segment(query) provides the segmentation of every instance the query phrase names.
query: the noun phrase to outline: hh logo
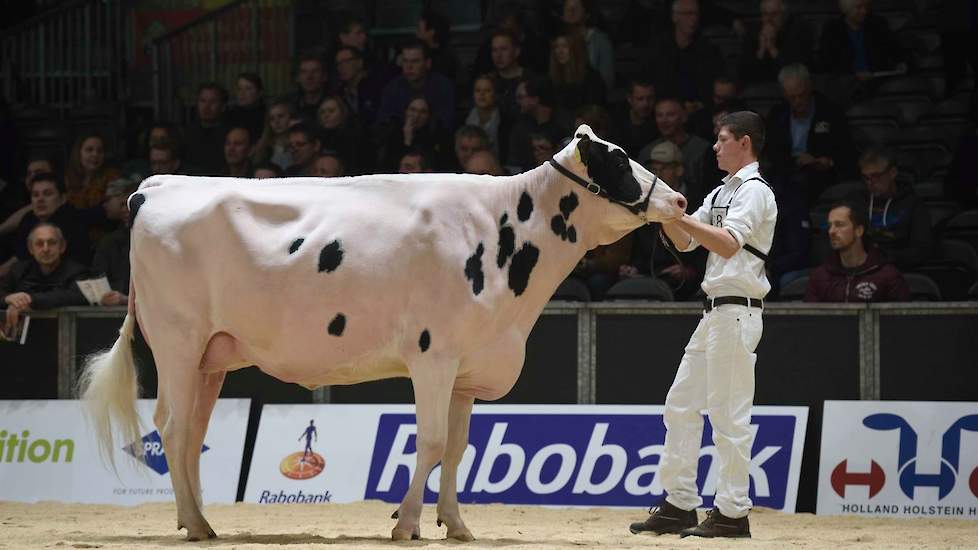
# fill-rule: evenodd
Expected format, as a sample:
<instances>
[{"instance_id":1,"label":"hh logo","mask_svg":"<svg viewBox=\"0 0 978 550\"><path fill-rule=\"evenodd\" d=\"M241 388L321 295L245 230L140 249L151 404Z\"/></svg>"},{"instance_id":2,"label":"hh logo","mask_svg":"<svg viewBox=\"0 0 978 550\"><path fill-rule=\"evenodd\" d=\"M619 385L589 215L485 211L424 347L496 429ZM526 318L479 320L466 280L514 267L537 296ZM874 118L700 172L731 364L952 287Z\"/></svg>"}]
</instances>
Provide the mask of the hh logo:
<instances>
[{"instance_id":1,"label":"hh logo","mask_svg":"<svg viewBox=\"0 0 978 550\"><path fill-rule=\"evenodd\" d=\"M908 498L913 499L916 487L934 487L938 489L939 499L943 499L951 492L962 473L959 469L961 431L978 431L978 415L967 415L960 418L945 431L942 438L940 471L936 473L917 473L917 459L918 435L906 420L898 415L890 413L871 414L863 419L863 424L870 429L880 431L897 430L899 438L898 449L898 468L897 477L901 490ZM878 493L886 482L886 474L877 462L871 461L870 472L850 472L847 468L847 460L843 460L833 469L830 479L832 487L840 497L845 497L845 487L852 485L868 485L870 499ZM968 488L978 498L978 467L968 475Z\"/></svg>"},{"instance_id":2,"label":"hh logo","mask_svg":"<svg viewBox=\"0 0 978 550\"><path fill-rule=\"evenodd\" d=\"M140 458L148 467L162 476L168 472L168 466L161 439L158 431L154 431L142 437L140 441L133 443L123 448L125 451L136 458ZM206 452L210 448L203 444L201 453ZM142 455L138 452L142 446Z\"/></svg>"}]
</instances>

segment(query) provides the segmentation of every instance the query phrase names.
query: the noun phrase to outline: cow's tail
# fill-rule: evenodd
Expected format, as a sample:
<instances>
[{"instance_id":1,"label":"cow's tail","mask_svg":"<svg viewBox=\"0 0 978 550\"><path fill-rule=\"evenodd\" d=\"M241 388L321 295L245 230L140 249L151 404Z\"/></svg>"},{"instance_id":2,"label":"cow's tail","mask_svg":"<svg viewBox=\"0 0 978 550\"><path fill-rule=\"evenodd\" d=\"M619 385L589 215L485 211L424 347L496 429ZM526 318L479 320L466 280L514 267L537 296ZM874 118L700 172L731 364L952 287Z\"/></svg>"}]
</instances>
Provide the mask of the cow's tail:
<instances>
[{"instance_id":1,"label":"cow's tail","mask_svg":"<svg viewBox=\"0 0 978 550\"><path fill-rule=\"evenodd\" d=\"M114 423L118 425L118 432L124 442L138 442L140 438L140 426L136 403L139 392L137 373L133 357L132 341L136 324L134 288L130 283L128 311L121 328L119 337L110 349L92 354L84 361L84 368L79 381L79 392L98 440L100 454L115 470L114 455ZM136 456L142 453L142 445L133 445Z\"/></svg>"}]
</instances>

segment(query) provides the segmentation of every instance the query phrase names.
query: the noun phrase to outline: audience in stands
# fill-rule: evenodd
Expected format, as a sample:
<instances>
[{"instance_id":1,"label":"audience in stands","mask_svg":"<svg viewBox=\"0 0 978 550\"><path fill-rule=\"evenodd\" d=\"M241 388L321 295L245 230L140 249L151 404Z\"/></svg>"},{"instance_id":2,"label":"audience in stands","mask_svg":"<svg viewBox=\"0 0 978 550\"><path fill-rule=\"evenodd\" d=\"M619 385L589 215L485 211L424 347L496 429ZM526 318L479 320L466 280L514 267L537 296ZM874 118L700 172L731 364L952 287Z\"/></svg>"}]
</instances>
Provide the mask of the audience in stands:
<instances>
[{"instance_id":1,"label":"audience in stands","mask_svg":"<svg viewBox=\"0 0 978 550\"><path fill-rule=\"evenodd\" d=\"M320 104L327 94L328 76L324 61L319 53L310 51L300 55L297 61L296 74L296 82L299 88L291 94L290 99L294 110L294 114L308 124L314 124L317 117L317 111Z\"/></svg>"},{"instance_id":2,"label":"audience in stands","mask_svg":"<svg viewBox=\"0 0 978 550\"><path fill-rule=\"evenodd\" d=\"M576 39L581 40L586 50L586 59L591 67L595 70L602 80L605 88L610 89L614 88L614 53L612 43L608 35L595 25L599 12L597 11L598 3L593 0L564 0L561 20L565 26L564 36L570 41ZM551 61L551 74L553 77L553 55Z\"/></svg>"},{"instance_id":3,"label":"audience in stands","mask_svg":"<svg viewBox=\"0 0 978 550\"><path fill-rule=\"evenodd\" d=\"M367 68L361 51L351 46L341 46L336 52L334 57L337 73L335 94L342 97L364 127L370 127L375 124L383 90L388 81L388 77L382 71Z\"/></svg>"},{"instance_id":4,"label":"audience in stands","mask_svg":"<svg viewBox=\"0 0 978 550\"><path fill-rule=\"evenodd\" d=\"M638 78L630 81L627 87L626 100L626 105L612 113L612 126L611 141L622 147L631 157L637 157L639 151L647 144L659 137L658 129L655 122L654 111L656 100L656 91L654 85L649 81Z\"/></svg>"},{"instance_id":5,"label":"audience in stands","mask_svg":"<svg viewBox=\"0 0 978 550\"><path fill-rule=\"evenodd\" d=\"M224 151L225 166L222 174L234 177L247 177L251 175L253 171L251 158L253 154L254 150L253 144L250 132L247 128L241 127L233 127L228 130L225 140Z\"/></svg>"},{"instance_id":6,"label":"audience in stands","mask_svg":"<svg viewBox=\"0 0 978 550\"><path fill-rule=\"evenodd\" d=\"M384 89L377 119L377 123L387 123L403 114L413 98L420 96L425 99L433 116L442 128L453 128L455 108L454 83L445 76L431 71L432 62L427 46L419 40L414 39L403 42L400 50L401 75L390 81Z\"/></svg>"},{"instance_id":7,"label":"audience in stands","mask_svg":"<svg viewBox=\"0 0 978 550\"><path fill-rule=\"evenodd\" d=\"M283 170L276 164L270 163L264 163L256 166L252 175L253 178L258 179L278 178L283 176L284 174Z\"/></svg>"},{"instance_id":8,"label":"audience in stands","mask_svg":"<svg viewBox=\"0 0 978 550\"><path fill-rule=\"evenodd\" d=\"M584 42L578 34L568 32L554 37L551 46L549 77L554 86L554 100L557 107L572 111L583 104L605 104L606 86L600 74L589 66ZM568 0L568 4L579 2L581 0Z\"/></svg>"},{"instance_id":9,"label":"audience in stands","mask_svg":"<svg viewBox=\"0 0 978 550\"><path fill-rule=\"evenodd\" d=\"M179 150L172 145L165 143L152 145L149 151L148 175L163 174L187 174L182 168L182 161L179 155Z\"/></svg>"},{"instance_id":10,"label":"audience in stands","mask_svg":"<svg viewBox=\"0 0 978 550\"><path fill-rule=\"evenodd\" d=\"M120 171L107 163L105 141L100 135L88 134L80 137L76 140L69 157L68 166L65 174L66 200L80 210L89 209L99 205L104 195L106 185L115 178L119 177Z\"/></svg>"},{"instance_id":11,"label":"audience in stands","mask_svg":"<svg viewBox=\"0 0 978 550\"><path fill-rule=\"evenodd\" d=\"M470 126L466 125L459 128L454 134L455 172L463 172L468 160L475 152L489 149L488 135L478 126Z\"/></svg>"},{"instance_id":12,"label":"audience in stands","mask_svg":"<svg viewBox=\"0 0 978 550\"><path fill-rule=\"evenodd\" d=\"M283 171L288 169L292 163L292 158L289 146L289 130L293 120L294 108L288 100L276 100L269 106L265 126L256 147L255 158L258 163L271 163L276 165Z\"/></svg>"},{"instance_id":13,"label":"audience in stands","mask_svg":"<svg viewBox=\"0 0 978 550\"><path fill-rule=\"evenodd\" d=\"M288 176L312 176L315 162L321 150L321 144L318 133L308 124L301 122L290 127L288 131L288 142L291 159L290 165L284 173Z\"/></svg>"},{"instance_id":14,"label":"audience in stands","mask_svg":"<svg viewBox=\"0 0 978 550\"><path fill-rule=\"evenodd\" d=\"M440 171L451 165L452 148L452 137L433 113L430 101L425 96L418 96L411 100L406 106L399 120L390 125L384 148L384 169L390 170L396 167L398 162L408 150L418 148L426 151L436 169Z\"/></svg>"},{"instance_id":15,"label":"audience in stands","mask_svg":"<svg viewBox=\"0 0 978 550\"><path fill-rule=\"evenodd\" d=\"M319 135L322 149L335 151L351 174L370 173L374 167L372 156L374 153L362 128L358 123L348 103L338 96L327 96L321 104L318 113Z\"/></svg>"},{"instance_id":16,"label":"audience in stands","mask_svg":"<svg viewBox=\"0 0 978 550\"><path fill-rule=\"evenodd\" d=\"M522 4L518 0L499 3L494 10L497 23L489 29L489 35L479 48L473 66L474 70L473 74L487 74L499 69L496 58L493 54L496 31L503 31L513 37L513 42L519 49L517 56L517 64L535 73L542 73L546 70L548 61L547 41L528 24ZM496 88L500 98L509 90ZM523 77L519 74L516 78Z\"/></svg>"},{"instance_id":17,"label":"audience in stands","mask_svg":"<svg viewBox=\"0 0 978 550\"><path fill-rule=\"evenodd\" d=\"M104 306L119 306L126 305L129 293L130 271L129 255L130 251L130 236L128 198L139 187L137 183L124 179L120 179L111 183L107 189L107 202L118 217L119 224L116 229L102 238L97 244L92 262L91 274L96 277L103 276L107 278L111 290L100 298L100 304Z\"/></svg>"},{"instance_id":18,"label":"audience in stands","mask_svg":"<svg viewBox=\"0 0 978 550\"><path fill-rule=\"evenodd\" d=\"M50 309L59 307L87 305L87 301L75 282L87 275L86 267L65 256L66 246L65 238L58 226L48 223L40 223L30 231L24 242L30 256L13 264L9 272L0 278L0 301L5 307L2 331L16 324L21 314L29 311Z\"/></svg>"},{"instance_id":19,"label":"audience in stands","mask_svg":"<svg viewBox=\"0 0 978 550\"><path fill-rule=\"evenodd\" d=\"M810 302L867 302L910 301L910 291L900 272L880 255L876 248L866 246L868 223L864 210L854 203L840 203L830 209L828 219L828 232L832 253L826 261L811 272L804 300Z\"/></svg>"},{"instance_id":20,"label":"audience in stands","mask_svg":"<svg viewBox=\"0 0 978 550\"><path fill-rule=\"evenodd\" d=\"M432 172L432 168L427 153L419 149L415 148L410 150L403 155L399 161L398 168L398 173L406 174L411 173L423 173Z\"/></svg>"},{"instance_id":21,"label":"audience in stands","mask_svg":"<svg viewBox=\"0 0 978 550\"><path fill-rule=\"evenodd\" d=\"M899 185L896 153L890 149L872 146L862 154L859 160L860 171L867 190L862 194L863 204L868 205L869 226L868 234L886 258L903 271L913 269L932 257L935 249L935 238L928 206L914 192L911 185Z\"/></svg>"},{"instance_id":22,"label":"audience in stands","mask_svg":"<svg viewBox=\"0 0 978 550\"><path fill-rule=\"evenodd\" d=\"M450 25L448 18L432 9L425 9L418 20L415 34L416 38L422 41L427 47L431 64L431 70L436 73L447 77L452 80L456 79L458 71L458 61L450 45L451 40Z\"/></svg>"},{"instance_id":23,"label":"audience in stands","mask_svg":"<svg viewBox=\"0 0 978 550\"><path fill-rule=\"evenodd\" d=\"M29 233L41 223L49 223L60 228L63 236L67 241L67 255L75 261L87 266L91 258L89 227L82 213L66 200L66 194L63 182L53 174L37 174L30 184L31 198L31 211L24 215L14 234L14 251L16 259L25 260L31 255L27 245Z\"/></svg>"},{"instance_id":24,"label":"audience in stands","mask_svg":"<svg viewBox=\"0 0 978 550\"><path fill-rule=\"evenodd\" d=\"M235 89L236 103L229 108L226 115L226 120L228 127L242 127L248 130L252 141L257 141L265 125L266 107L263 93L264 89L262 79L257 73L243 72L238 75Z\"/></svg>"},{"instance_id":25,"label":"audience in stands","mask_svg":"<svg viewBox=\"0 0 978 550\"><path fill-rule=\"evenodd\" d=\"M822 30L818 50L821 60L821 70L831 74L853 75L860 80L866 80L881 72L900 71L905 69L905 57L899 42L891 31L886 19L870 12L871 0L840 0L839 5L842 13L840 17L826 22Z\"/></svg>"},{"instance_id":26,"label":"audience in stands","mask_svg":"<svg viewBox=\"0 0 978 550\"><path fill-rule=\"evenodd\" d=\"M227 128L223 118L228 95L225 89L217 83L204 83L198 89L196 108L196 117L184 130L184 150L183 159L190 165L204 173L215 174L220 172L224 164L223 149Z\"/></svg>"},{"instance_id":27,"label":"audience in stands","mask_svg":"<svg viewBox=\"0 0 978 550\"><path fill-rule=\"evenodd\" d=\"M776 80L780 71L784 66L795 63L811 66L813 61L814 41L812 28L801 16L791 15L783 0L760 0L760 21L749 27L742 41L742 49L739 68L739 76L746 82L766 82Z\"/></svg>"},{"instance_id":28,"label":"audience in stands","mask_svg":"<svg viewBox=\"0 0 978 550\"><path fill-rule=\"evenodd\" d=\"M507 151L508 140L512 125L510 116L504 116L498 104L498 96L496 91L494 78L487 74L476 77L473 85L472 100L473 106L465 120L464 124L481 128L485 133L488 139L490 148L497 156L502 152Z\"/></svg>"},{"instance_id":29,"label":"audience in stands","mask_svg":"<svg viewBox=\"0 0 978 550\"><path fill-rule=\"evenodd\" d=\"M820 193L851 172L852 154L853 150L849 127L842 111L827 98L814 90L811 75L805 65L794 64L784 67L778 75L785 101L773 108L768 118L766 155L772 165L773 174L804 190L809 206L814 205Z\"/></svg>"},{"instance_id":30,"label":"audience in stands","mask_svg":"<svg viewBox=\"0 0 978 550\"><path fill-rule=\"evenodd\" d=\"M706 167L714 160L711 144L702 138L688 132L686 128L687 113L679 99L674 97L662 97L657 102L655 108L655 118L660 137L645 146L638 154L637 160L641 163L647 163L652 149L661 142L668 141L678 146L682 152L684 167L684 176L681 181L681 186L675 189L684 194L690 204L699 204L709 191L718 184L718 181L705 181Z\"/></svg>"},{"instance_id":31,"label":"audience in stands","mask_svg":"<svg viewBox=\"0 0 978 550\"><path fill-rule=\"evenodd\" d=\"M481 149L472 153L466 161L464 165L464 173L486 175L498 176L505 175L504 171L495 155L489 149Z\"/></svg>"},{"instance_id":32,"label":"audience in stands","mask_svg":"<svg viewBox=\"0 0 978 550\"><path fill-rule=\"evenodd\" d=\"M509 151L506 157L508 166L516 167L520 171L535 167L530 139L532 134L543 134L551 138L553 143L558 143L572 132L573 119L571 114L557 109L554 100L552 83L546 77L538 76L521 80L516 88L516 98L519 104L520 116L514 125L509 140Z\"/></svg>"},{"instance_id":33,"label":"audience in stands","mask_svg":"<svg viewBox=\"0 0 978 550\"><path fill-rule=\"evenodd\" d=\"M318 155L313 166L312 175L319 177L325 177L329 178L336 177L340 177L346 175L346 170L343 159L334 151L325 150Z\"/></svg>"}]
</instances>

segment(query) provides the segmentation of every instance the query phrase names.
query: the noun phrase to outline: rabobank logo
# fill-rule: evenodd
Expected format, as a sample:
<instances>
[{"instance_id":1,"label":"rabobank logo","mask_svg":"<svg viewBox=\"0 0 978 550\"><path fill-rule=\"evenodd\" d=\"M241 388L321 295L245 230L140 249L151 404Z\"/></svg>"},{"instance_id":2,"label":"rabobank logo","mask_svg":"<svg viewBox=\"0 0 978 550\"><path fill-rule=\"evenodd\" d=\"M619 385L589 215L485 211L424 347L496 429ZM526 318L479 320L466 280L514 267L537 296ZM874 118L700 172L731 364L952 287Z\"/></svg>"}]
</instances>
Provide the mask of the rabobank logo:
<instances>
[{"instance_id":1,"label":"rabobank logo","mask_svg":"<svg viewBox=\"0 0 978 550\"><path fill-rule=\"evenodd\" d=\"M323 456L313 451L312 445L314 441L318 441L318 432L313 419L298 438L299 442L305 438L305 446L303 451L292 453L283 458L279 465L279 470L281 474L288 478L296 480L303 480L313 478L322 472L325 467L325 460Z\"/></svg>"},{"instance_id":2,"label":"rabobank logo","mask_svg":"<svg viewBox=\"0 0 978 550\"><path fill-rule=\"evenodd\" d=\"M168 473L169 469L160 435L156 429L154 431L142 437L140 441L133 443L123 448L125 451L136 458L141 458L145 465L160 475L164 475ZM202 454L210 449L207 445L203 445L201 451ZM142 449L142 456L139 452L140 446Z\"/></svg>"},{"instance_id":3,"label":"rabobank logo","mask_svg":"<svg viewBox=\"0 0 978 550\"><path fill-rule=\"evenodd\" d=\"M646 506L664 493L658 474L666 429L661 414L472 414L469 444L459 467L458 495L461 502L602 506ZM750 467L750 495L755 505L793 511L801 449L794 449L799 418L791 414L754 415L752 420L755 436ZM416 427L414 414L384 414L380 417L369 472L365 498L399 502L407 489L416 464ZM719 478L719 466L708 419L702 439L697 479L705 507L711 507ZM437 500L438 471L429 477L425 493L426 503Z\"/></svg>"}]
</instances>

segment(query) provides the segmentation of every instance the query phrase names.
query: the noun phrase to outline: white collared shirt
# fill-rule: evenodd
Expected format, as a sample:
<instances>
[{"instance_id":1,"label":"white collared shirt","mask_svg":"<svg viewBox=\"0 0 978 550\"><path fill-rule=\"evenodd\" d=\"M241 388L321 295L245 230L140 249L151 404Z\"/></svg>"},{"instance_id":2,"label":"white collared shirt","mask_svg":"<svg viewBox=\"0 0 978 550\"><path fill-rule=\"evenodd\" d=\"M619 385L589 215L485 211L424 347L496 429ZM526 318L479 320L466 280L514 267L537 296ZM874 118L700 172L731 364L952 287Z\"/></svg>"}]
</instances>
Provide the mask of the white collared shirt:
<instances>
[{"instance_id":1,"label":"white collared shirt","mask_svg":"<svg viewBox=\"0 0 978 550\"><path fill-rule=\"evenodd\" d=\"M769 253L773 240L778 211L773 191L762 180L747 181L760 176L757 161L745 166L733 175L724 178L723 183L708 194L703 204L692 216L703 223L724 228L735 238L741 247L731 258L727 259L711 251L708 256L702 288L708 297L729 296L740 296L761 299L768 293L771 287L766 275L764 261L742 247L749 244L763 253ZM690 251L700 245L695 239L691 239L690 244L684 251Z\"/></svg>"}]
</instances>

